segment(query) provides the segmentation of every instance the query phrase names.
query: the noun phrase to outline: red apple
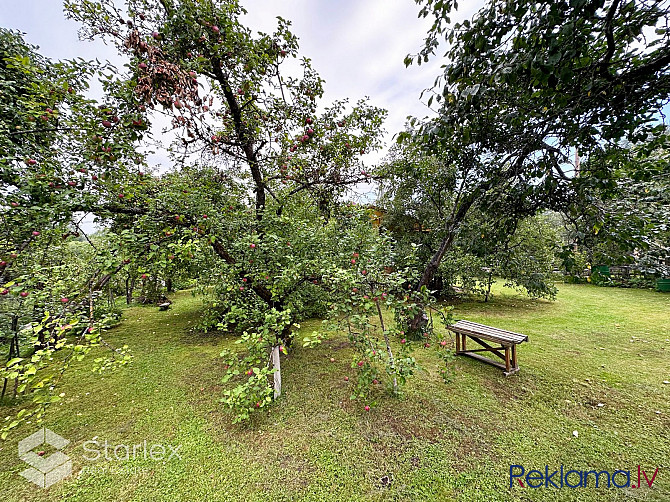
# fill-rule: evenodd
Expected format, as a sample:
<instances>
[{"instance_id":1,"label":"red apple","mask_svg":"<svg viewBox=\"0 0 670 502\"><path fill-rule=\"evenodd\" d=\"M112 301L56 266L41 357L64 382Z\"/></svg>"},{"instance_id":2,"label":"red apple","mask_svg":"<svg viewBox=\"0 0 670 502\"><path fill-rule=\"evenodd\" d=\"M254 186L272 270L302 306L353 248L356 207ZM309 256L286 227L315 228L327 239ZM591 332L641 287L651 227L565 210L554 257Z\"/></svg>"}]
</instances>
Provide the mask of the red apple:
<instances>
[{"instance_id":1,"label":"red apple","mask_svg":"<svg viewBox=\"0 0 670 502\"><path fill-rule=\"evenodd\" d=\"M37 164L37 161L34 159L30 158L25 161L26 164L31 166Z\"/></svg>"},{"instance_id":2,"label":"red apple","mask_svg":"<svg viewBox=\"0 0 670 502\"><path fill-rule=\"evenodd\" d=\"M7 263L7 262L3 260L4 261L0 261L0 267L6 267Z\"/></svg>"},{"instance_id":3,"label":"red apple","mask_svg":"<svg viewBox=\"0 0 670 502\"><path fill-rule=\"evenodd\" d=\"M60 301L64 304L69 302L69 298L65 297L62 297Z\"/></svg>"},{"instance_id":4,"label":"red apple","mask_svg":"<svg viewBox=\"0 0 670 502\"><path fill-rule=\"evenodd\" d=\"M148 67L146 63L142 62L138 65L139 68L143 70L147 68Z\"/></svg>"},{"instance_id":5,"label":"red apple","mask_svg":"<svg viewBox=\"0 0 670 502\"><path fill-rule=\"evenodd\" d=\"M360 361L356 364L360 367L362 367L364 365L364 361Z\"/></svg>"},{"instance_id":6,"label":"red apple","mask_svg":"<svg viewBox=\"0 0 670 502\"><path fill-rule=\"evenodd\" d=\"M400 342L401 344L405 344L406 342L407 341L403 338Z\"/></svg>"},{"instance_id":7,"label":"red apple","mask_svg":"<svg viewBox=\"0 0 670 502\"><path fill-rule=\"evenodd\" d=\"M103 126L107 128L109 128L113 125L112 124L111 122L107 120L103 120L102 123Z\"/></svg>"},{"instance_id":8,"label":"red apple","mask_svg":"<svg viewBox=\"0 0 670 502\"><path fill-rule=\"evenodd\" d=\"M364 409L366 410L364 411L368 411L370 410L370 406L366 405Z\"/></svg>"},{"instance_id":9,"label":"red apple","mask_svg":"<svg viewBox=\"0 0 670 502\"><path fill-rule=\"evenodd\" d=\"M251 249L255 249L256 246L255 243L251 243L250 246Z\"/></svg>"},{"instance_id":10,"label":"red apple","mask_svg":"<svg viewBox=\"0 0 670 502\"><path fill-rule=\"evenodd\" d=\"M147 277L147 274L142 274L141 277L143 279L147 279L148 275Z\"/></svg>"},{"instance_id":11,"label":"red apple","mask_svg":"<svg viewBox=\"0 0 670 502\"><path fill-rule=\"evenodd\" d=\"M156 40L159 40L161 37L160 33L155 31L152 33L152 37Z\"/></svg>"},{"instance_id":12,"label":"red apple","mask_svg":"<svg viewBox=\"0 0 670 502\"><path fill-rule=\"evenodd\" d=\"M344 381L349 381L349 377L347 376L345 376L344 379Z\"/></svg>"},{"instance_id":13,"label":"red apple","mask_svg":"<svg viewBox=\"0 0 670 502\"><path fill-rule=\"evenodd\" d=\"M355 259L351 259L351 263L354 264L356 263L356 260Z\"/></svg>"},{"instance_id":14,"label":"red apple","mask_svg":"<svg viewBox=\"0 0 670 502\"><path fill-rule=\"evenodd\" d=\"M219 30L218 26L214 25L212 26L211 27L211 28L213 32L218 34L220 32L220 28Z\"/></svg>"},{"instance_id":15,"label":"red apple","mask_svg":"<svg viewBox=\"0 0 670 502\"><path fill-rule=\"evenodd\" d=\"M26 291L22 291L20 294L20 296L24 298L28 296L30 294Z\"/></svg>"},{"instance_id":16,"label":"red apple","mask_svg":"<svg viewBox=\"0 0 670 502\"><path fill-rule=\"evenodd\" d=\"M312 119L308 117L306 120L306 124L312 124Z\"/></svg>"},{"instance_id":17,"label":"red apple","mask_svg":"<svg viewBox=\"0 0 670 502\"><path fill-rule=\"evenodd\" d=\"M4 295L3 296L8 294L9 292L9 290L7 289L2 289L4 290L0 291L0 295Z\"/></svg>"},{"instance_id":18,"label":"red apple","mask_svg":"<svg viewBox=\"0 0 670 502\"><path fill-rule=\"evenodd\" d=\"M34 236L39 236L40 234L40 232L38 231L33 231L32 234Z\"/></svg>"},{"instance_id":19,"label":"red apple","mask_svg":"<svg viewBox=\"0 0 670 502\"><path fill-rule=\"evenodd\" d=\"M12 202L9 204L13 207L17 207L20 205L16 202Z\"/></svg>"}]
</instances>

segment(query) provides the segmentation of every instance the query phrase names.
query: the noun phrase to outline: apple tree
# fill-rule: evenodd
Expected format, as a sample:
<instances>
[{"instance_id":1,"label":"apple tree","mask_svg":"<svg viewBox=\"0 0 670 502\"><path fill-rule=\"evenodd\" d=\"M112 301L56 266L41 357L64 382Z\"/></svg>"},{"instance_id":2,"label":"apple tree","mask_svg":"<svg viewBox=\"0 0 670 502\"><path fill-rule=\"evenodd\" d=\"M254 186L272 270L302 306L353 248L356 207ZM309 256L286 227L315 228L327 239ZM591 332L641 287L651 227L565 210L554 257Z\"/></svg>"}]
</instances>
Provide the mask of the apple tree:
<instances>
[{"instance_id":1,"label":"apple tree","mask_svg":"<svg viewBox=\"0 0 670 502\"><path fill-rule=\"evenodd\" d=\"M403 134L400 139L414 138L429 151L441 153L443 165L455 168L457 202L443 220L444 238L427 264L416 288L429 284L451 246L467 213L474 207L497 208L522 217L543 208L563 209L574 196L574 152L586 159L625 139L635 142L660 129L655 117L670 96L670 34L667 29L670 9L666 4L652 1L623 2L619 0L535 2L524 0L503 1L491 0L470 19L453 24L449 16L457 7L456 1L419 0L421 16L435 19L423 49L416 55L406 57L406 64L427 61L442 42L447 44L443 74L437 78L427 103L436 105L437 118L418 124L415 120L416 132ZM412 323L417 329L423 320L418 316Z\"/></svg>"},{"instance_id":2,"label":"apple tree","mask_svg":"<svg viewBox=\"0 0 670 502\"><path fill-rule=\"evenodd\" d=\"M106 246L96 246L90 239L78 242L84 235L80 228L82 219L91 206L99 206L101 192L112 172L125 172L137 157L130 145L136 138L136 130L125 116L112 110L111 104L100 105L84 96L91 78L102 76L108 89L113 87L112 69L104 65L79 61L54 62L40 56L36 49L26 44L18 33L0 28L0 110L0 174L3 189L0 193L1 228L0 233L0 323L2 348L8 348L8 360L3 362L0 371L3 398L9 395L8 386L13 385L12 395L27 394L31 400L14 419L7 420L1 432L3 437L23 420L41 418L47 405L60 399L56 385L69 366L103 343L102 334L109 322L108 311L99 309L99 291L104 286L106 273L115 267L115 248ZM115 362L125 364L130 359L124 348L111 352ZM107 366L112 361L103 356L94 366ZM113 125L123 121L130 126L111 131ZM112 137L117 147L104 146Z\"/></svg>"},{"instance_id":3,"label":"apple tree","mask_svg":"<svg viewBox=\"0 0 670 502\"><path fill-rule=\"evenodd\" d=\"M248 333L241 338L245 348L231 369L248 378L227 402L242 414L268 402L271 368L267 368L268 355L278 347L290 348L296 323L308 316L325 314L334 286L327 278L349 261L358 248L339 245L342 233L351 231L336 221L345 196L354 184L371 179L362 156L380 147L384 111L360 100L352 106L345 100L322 106L323 82L306 58L298 59L298 43L287 21L280 18L273 34L255 34L241 22L244 10L237 1L176 1L132 0L122 3L110 1L66 0L67 15L82 23L84 38L100 37L113 44L128 61L125 88L133 90L127 101L138 109L145 108L155 122L164 121L174 166L172 172L147 177L144 184L127 187L132 193L108 202L97 214L135 235L138 253L148 243L150 247L139 260L193 260L196 255L219 261L202 282L214 288L207 321L211 326Z\"/></svg>"}]
</instances>

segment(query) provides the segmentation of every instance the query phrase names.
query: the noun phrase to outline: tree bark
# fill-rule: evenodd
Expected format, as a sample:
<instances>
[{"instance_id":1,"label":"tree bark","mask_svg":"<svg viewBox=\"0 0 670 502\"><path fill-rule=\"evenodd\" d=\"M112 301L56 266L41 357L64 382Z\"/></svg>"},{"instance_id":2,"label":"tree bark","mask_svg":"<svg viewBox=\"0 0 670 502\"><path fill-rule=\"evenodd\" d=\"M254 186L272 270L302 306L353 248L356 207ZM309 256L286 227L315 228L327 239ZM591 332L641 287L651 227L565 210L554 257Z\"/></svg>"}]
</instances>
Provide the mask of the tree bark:
<instances>
[{"instance_id":1,"label":"tree bark","mask_svg":"<svg viewBox=\"0 0 670 502\"><path fill-rule=\"evenodd\" d=\"M132 277L129 275L126 280L126 302L128 306L132 303L133 295L135 287L135 277Z\"/></svg>"},{"instance_id":2,"label":"tree bark","mask_svg":"<svg viewBox=\"0 0 670 502\"><path fill-rule=\"evenodd\" d=\"M427 287L433 279L445 254L452 246L461 224L470 209L480 194L488 188L488 184L484 183L467 195L453 211L445 226L446 234L438 248L429 261L420 279L415 288L416 291L420 291L425 285ZM427 325L428 321L425 311L421 308L417 314L410 320L409 325L410 332L415 333L419 332Z\"/></svg>"},{"instance_id":3,"label":"tree bark","mask_svg":"<svg viewBox=\"0 0 670 502\"><path fill-rule=\"evenodd\" d=\"M255 139L242 117L242 109L228 81L221 68L221 61L217 58L212 59L212 66L213 72L224 93L225 98L232 117L237 138L241 145L255 185L254 189L256 196L256 215L258 220L262 219L262 215L266 204L266 188L257 153L255 146Z\"/></svg>"},{"instance_id":4,"label":"tree bark","mask_svg":"<svg viewBox=\"0 0 670 502\"><path fill-rule=\"evenodd\" d=\"M493 268L491 267L488 274L487 281L487 290L485 296L485 302L488 302L490 295L492 284L492 282Z\"/></svg>"}]
</instances>

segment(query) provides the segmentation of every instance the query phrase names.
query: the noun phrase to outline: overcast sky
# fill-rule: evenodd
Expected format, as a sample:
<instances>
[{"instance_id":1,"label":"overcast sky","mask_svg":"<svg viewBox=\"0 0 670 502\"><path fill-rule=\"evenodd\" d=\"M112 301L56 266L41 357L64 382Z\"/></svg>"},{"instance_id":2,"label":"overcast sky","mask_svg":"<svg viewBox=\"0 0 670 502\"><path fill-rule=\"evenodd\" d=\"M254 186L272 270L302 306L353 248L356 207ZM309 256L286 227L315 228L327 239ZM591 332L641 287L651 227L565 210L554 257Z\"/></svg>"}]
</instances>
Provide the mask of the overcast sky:
<instances>
[{"instance_id":1,"label":"overcast sky","mask_svg":"<svg viewBox=\"0 0 670 502\"><path fill-rule=\"evenodd\" d=\"M403 59L409 53L416 53L420 48L430 23L417 17L419 8L413 0L242 0L249 13L242 22L256 31L272 32L276 26L276 16L280 16L293 22L292 31L300 38L301 54L312 59L313 66L325 80L325 102L348 97L353 102L366 96L370 97L372 104L387 109L390 113L385 126L389 145L392 135L402 130L407 115L423 117L431 113L419 100L421 91L431 86L439 72L440 60L435 60L426 65L404 68ZM120 67L123 63L113 48L100 42L82 42L77 37L78 24L65 19L60 0L3 0L0 12L0 26L24 31L28 42L40 46L40 53L54 59L67 59L76 58L109 60ZM484 1L469 1L457 17L470 17ZM164 154L152 157L154 162L166 162ZM375 162L381 155L368 156L368 162Z\"/></svg>"}]
</instances>

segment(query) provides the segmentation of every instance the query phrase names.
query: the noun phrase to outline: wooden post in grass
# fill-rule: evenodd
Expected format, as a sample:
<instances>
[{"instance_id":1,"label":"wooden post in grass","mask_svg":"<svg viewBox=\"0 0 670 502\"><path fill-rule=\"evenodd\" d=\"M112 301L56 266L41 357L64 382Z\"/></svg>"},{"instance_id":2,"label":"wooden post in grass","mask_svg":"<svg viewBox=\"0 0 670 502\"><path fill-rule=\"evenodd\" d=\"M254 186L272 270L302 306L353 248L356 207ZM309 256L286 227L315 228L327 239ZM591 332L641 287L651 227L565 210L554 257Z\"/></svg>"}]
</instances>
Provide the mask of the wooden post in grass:
<instances>
[{"instance_id":1,"label":"wooden post in grass","mask_svg":"<svg viewBox=\"0 0 670 502\"><path fill-rule=\"evenodd\" d=\"M274 399L277 399L281 394L281 385L280 362L280 346L274 346L271 353L271 362L273 367L276 370L273 375L274 379Z\"/></svg>"}]
</instances>

